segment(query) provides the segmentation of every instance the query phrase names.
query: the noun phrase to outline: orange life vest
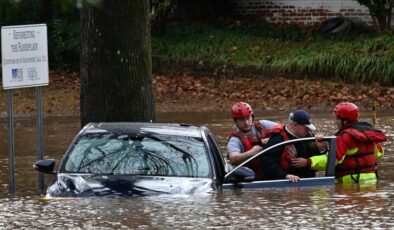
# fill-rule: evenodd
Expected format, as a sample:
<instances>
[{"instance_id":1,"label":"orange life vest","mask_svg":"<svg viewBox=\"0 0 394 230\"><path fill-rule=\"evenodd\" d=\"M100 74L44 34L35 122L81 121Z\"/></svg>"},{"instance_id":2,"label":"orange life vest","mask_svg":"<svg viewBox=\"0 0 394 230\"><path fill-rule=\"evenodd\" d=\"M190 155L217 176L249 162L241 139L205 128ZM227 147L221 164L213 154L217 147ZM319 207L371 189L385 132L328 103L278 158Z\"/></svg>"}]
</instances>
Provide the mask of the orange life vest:
<instances>
[{"instance_id":1,"label":"orange life vest","mask_svg":"<svg viewBox=\"0 0 394 230\"><path fill-rule=\"evenodd\" d=\"M281 168L285 170L286 171L288 171L290 167L291 159L292 159L297 156L297 151L294 145L287 145L281 155L279 164ZM290 140L285 131L285 124L279 124L265 130L265 132L261 135L265 138L268 137L268 138L275 134L277 134L281 135L284 139L284 141Z\"/></svg>"},{"instance_id":2,"label":"orange life vest","mask_svg":"<svg viewBox=\"0 0 394 230\"><path fill-rule=\"evenodd\" d=\"M256 134L252 134L251 132L247 134L241 131L232 132L228 138L235 137L239 138L244 148L244 152L248 151L254 147L252 146L258 145L262 145L261 139L262 139L261 133L262 134L265 130L265 129L258 120L253 122L257 132ZM254 171L256 175L256 179L262 179L263 175L261 167L261 159L258 157L245 164L245 166L250 168Z\"/></svg>"},{"instance_id":3,"label":"orange life vest","mask_svg":"<svg viewBox=\"0 0 394 230\"><path fill-rule=\"evenodd\" d=\"M336 166L336 177L341 177L347 175L358 175L361 173L370 173L376 171L376 155L374 151L376 147L381 147L380 142L383 142L387 140L385 136L382 131L373 128L369 124L362 122L357 122L350 127L340 131L337 134L338 138L345 138L350 146L346 146L349 150L358 148L356 153L350 154L346 154L344 159L342 163Z\"/></svg>"}]
</instances>

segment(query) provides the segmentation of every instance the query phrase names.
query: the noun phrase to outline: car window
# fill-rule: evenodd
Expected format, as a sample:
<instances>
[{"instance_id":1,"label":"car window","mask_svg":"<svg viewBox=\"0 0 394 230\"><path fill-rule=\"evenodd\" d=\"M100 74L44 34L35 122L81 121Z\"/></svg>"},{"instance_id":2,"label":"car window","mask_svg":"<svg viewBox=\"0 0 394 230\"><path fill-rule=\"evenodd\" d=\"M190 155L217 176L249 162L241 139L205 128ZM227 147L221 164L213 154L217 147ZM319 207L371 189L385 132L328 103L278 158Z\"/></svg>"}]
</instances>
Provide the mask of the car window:
<instances>
[{"instance_id":1,"label":"car window","mask_svg":"<svg viewBox=\"0 0 394 230\"><path fill-rule=\"evenodd\" d=\"M135 136L108 134L91 134L80 137L66 158L64 168L64 172L103 174L126 175L181 176L179 177L208 177L210 172L206 149L202 138L164 135L146 136Z\"/></svg>"}]
</instances>

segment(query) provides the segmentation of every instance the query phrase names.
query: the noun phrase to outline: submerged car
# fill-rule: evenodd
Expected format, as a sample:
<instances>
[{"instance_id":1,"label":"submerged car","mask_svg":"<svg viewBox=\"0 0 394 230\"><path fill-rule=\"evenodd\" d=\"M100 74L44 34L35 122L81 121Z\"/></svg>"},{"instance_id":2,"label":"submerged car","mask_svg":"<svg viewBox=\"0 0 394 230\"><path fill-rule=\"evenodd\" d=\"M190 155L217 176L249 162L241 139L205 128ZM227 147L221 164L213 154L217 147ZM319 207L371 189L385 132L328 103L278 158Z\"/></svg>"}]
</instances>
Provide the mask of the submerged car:
<instances>
[{"instance_id":1,"label":"submerged car","mask_svg":"<svg viewBox=\"0 0 394 230\"><path fill-rule=\"evenodd\" d=\"M227 173L225 170L228 166L212 133L208 127L184 124L142 123L122 122L118 123L88 123L77 135L66 152L56 172L54 170L55 160L40 160L34 164L34 168L40 172L54 174L54 179L46 190L47 196L123 196L169 194L190 194L207 192L227 188L253 188L275 186L294 186L295 184L285 180L271 181L254 181L253 174L245 173L245 168L240 166ZM329 164L325 177L304 179L299 182L296 186L334 183L333 172L334 163Z\"/></svg>"}]
</instances>

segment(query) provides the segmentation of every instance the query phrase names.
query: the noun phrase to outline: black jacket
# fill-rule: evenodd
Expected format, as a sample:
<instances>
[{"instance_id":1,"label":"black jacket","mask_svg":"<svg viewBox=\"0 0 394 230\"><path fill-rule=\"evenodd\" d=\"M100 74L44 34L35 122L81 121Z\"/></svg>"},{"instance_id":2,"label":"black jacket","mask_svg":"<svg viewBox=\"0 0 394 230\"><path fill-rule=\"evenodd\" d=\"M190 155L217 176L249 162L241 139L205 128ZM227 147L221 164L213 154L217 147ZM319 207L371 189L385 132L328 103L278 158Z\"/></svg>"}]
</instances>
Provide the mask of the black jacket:
<instances>
[{"instance_id":1,"label":"black jacket","mask_svg":"<svg viewBox=\"0 0 394 230\"><path fill-rule=\"evenodd\" d=\"M296 175L302 178L315 177L315 172L308 167L302 168L291 168L286 171L280 167L280 164L279 164L281 156L285 149L284 145L273 149L265 153L261 156L262 162L262 168L265 179L285 179L287 174L291 174ZM293 144L297 151L297 157L308 158L312 156L321 154L314 142L297 142ZM283 137L279 133L271 136L269 140L265 146L264 144L265 149L269 147L285 141ZM285 128L285 132L289 139L289 140L298 138L290 134Z\"/></svg>"}]
</instances>

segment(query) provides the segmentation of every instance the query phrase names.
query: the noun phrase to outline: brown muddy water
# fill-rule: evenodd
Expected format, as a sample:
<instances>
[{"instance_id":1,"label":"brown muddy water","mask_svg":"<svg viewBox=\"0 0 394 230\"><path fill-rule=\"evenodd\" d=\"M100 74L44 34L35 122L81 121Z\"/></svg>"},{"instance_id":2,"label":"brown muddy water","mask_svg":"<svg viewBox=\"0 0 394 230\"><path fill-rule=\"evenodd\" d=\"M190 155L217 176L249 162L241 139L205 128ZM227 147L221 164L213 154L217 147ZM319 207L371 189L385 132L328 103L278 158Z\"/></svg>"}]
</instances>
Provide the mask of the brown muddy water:
<instances>
[{"instance_id":1,"label":"brown muddy water","mask_svg":"<svg viewBox=\"0 0 394 230\"><path fill-rule=\"evenodd\" d=\"M146 197L114 198L45 199L38 194L37 174L31 166L37 160L35 118L17 118L15 122L16 196L12 197L8 195L7 125L5 119L0 121L0 229L76 229L198 229L202 228L225 229L264 228L296 229L394 229L394 137L394 111L379 111L377 126L385 131L390 140L385 143L385 155L380 164L380 183L373 187L353 187L337 185L325 187L282 188L245 190L227 190L196 195L173 195ZM45 156L59 161L67 147L79 130L79 119L75 117L53 117L44 119L44 142ZM203 113L165 113L157 114L157 122L181 122L207 125L213 132L224 150L228 133L235 128L228 112L205 112ZM329 135L335 131L334 123L329 111L311 113L320 133ZM289 113L281 112L266 112L258 111L255 117L285 122ZM371 122L370 113L362 114L362 119ZM50 181L50 176L46 176L46 183Z\"/></svg>"}]
</instances>

